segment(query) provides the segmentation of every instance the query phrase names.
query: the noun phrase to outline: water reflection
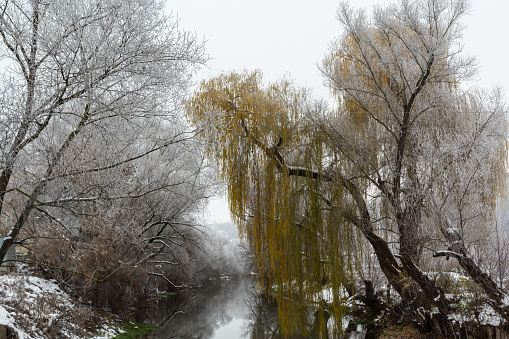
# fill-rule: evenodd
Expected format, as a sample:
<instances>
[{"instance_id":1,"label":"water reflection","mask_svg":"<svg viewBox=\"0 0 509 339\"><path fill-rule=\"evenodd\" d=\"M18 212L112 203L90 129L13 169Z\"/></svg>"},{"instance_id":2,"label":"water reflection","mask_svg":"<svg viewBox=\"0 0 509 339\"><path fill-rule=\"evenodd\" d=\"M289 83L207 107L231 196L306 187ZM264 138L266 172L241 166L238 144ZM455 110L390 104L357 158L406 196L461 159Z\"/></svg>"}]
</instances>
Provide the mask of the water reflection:
<instances>
[{"instance_id":1,"label":"water reflection","mask_svg":"<svg viewBox=\"0 0 509 339\"><path fill-rule=\"evenodd\" d=\"M136 321L141 321L159 326L158 330L145 338L255 338L250 335L253 299L260 299L255 292L255 280L249 277L218 281L212 281L198 288L190 290L181 295L165 298L150 304L137 314Z\"/></svg>"},{"instance_id":2,"label":"water reflection","mask_svg":"<svg viewBox=\"0 0 509 339\"><path fill-rule=\"evenodd\" d=\"M249 277L241 277L228 280L212 281L203 286L188 291L182 295L166 297L150 303L139 311L136 317L137 321L148 323L159 326L157 330L144 338L198 338L205 339L244 338L257 339L280 338L276 305L265 300L256 293L255 278ZM358 335L345 337L349 338L364 338L364 334ZM301 336L293 336L292 338L306 338Z\"/></svg>"}]
</instances>

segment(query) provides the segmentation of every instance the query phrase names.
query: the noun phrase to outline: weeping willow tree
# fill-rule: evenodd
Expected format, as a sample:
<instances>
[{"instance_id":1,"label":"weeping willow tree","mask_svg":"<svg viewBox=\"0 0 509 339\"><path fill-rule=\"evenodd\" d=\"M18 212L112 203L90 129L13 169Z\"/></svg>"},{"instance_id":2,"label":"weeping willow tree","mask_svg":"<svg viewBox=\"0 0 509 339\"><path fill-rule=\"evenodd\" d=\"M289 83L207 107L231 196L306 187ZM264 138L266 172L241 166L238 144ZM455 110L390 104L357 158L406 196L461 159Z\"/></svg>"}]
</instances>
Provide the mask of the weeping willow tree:
<instances>
[{"instance_id":1,"label":"weeping willow tree","mask_svg":"<svg viewBox=\"0 0 509 339\"><path fill-rule=\"evenodd\" d=\"M482 239L482 234L494 224L497 196L504 191L507 153L505 107L499 92L462 91L459 84L473 75L473 59L461 57L455 47L461 34L460 18L468 11L468 1L402 1L399 5L375 8L371 19L343 4L338 8L338 18L344 27L344 33L333 45L320 68L339 104L332 112L321 102L313 100L307 92L286 80L265 86L260 71L224 74L203 83L188 102L187 111L194 123L205 126L204 136L209 142L209 157L217 162L222 178L227 182L230 209L241 232L248 237L257 256L258 264L277 297L283 332L304 331L306 305L323 306L323 284L332 290L332 303L327 306L340 325L342 290L353 275L361 257L362 242L368 244L388 282L400 295L413 318L417 308L437 306L445 320L452 309L442 287L419 267L426 262L442 260L443 256L454 257L472 279L483 287L492 306L508 321L508 307L503 304L504 293L476 263L467 250L470 241ZM319 322L326 320L319 311Z\"/></svg>"},{"instance_id":2,"label":"weeping willow tree","mask_svg":"<svg viewBox=\"0 0 509 339\"><path fill-rule=\"evenodd\" d=\"M286 333L305 330L294 325L305 323L305 306L310 303L319 303L321 299L322 281L329 279L334 287L335 301L340 299L339 293L350 252L344 251L356 236L350 227L342 227L329 221L342 219L335 215L339 210L330 207L331 201L338 202L343 195L341 186L331 186L327 185L332 178L325 174L326 158L332 159L334 155L327 146L324 134L306 118L305 114L311 111L321 112L324 108L321 103L313 102L305 91L298 89L289 81L263 86L261 72L224 74L202 84L201 88L188 103L187 109L194 122L211 126L205 133L210 145L209 156L217 161L223 179L227 182L230 210L242 233L247 236L257 257L257 263L269 291L271 286L276 286L275 295L279 303L281 324ZM339 314L342 310L339 304L334 309Z\"/></svg>"}]
</instances>

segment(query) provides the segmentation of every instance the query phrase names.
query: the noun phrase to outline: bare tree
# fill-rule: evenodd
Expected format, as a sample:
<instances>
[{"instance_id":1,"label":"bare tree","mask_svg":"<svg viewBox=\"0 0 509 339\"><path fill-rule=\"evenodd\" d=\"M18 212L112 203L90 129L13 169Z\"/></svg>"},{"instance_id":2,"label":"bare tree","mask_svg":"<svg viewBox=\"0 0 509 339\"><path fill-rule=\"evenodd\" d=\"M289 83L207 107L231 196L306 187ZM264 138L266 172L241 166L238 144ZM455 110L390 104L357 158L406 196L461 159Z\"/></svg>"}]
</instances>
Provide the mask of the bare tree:
<instances>
[{"instance_id":1,"label":"bare tree","mask_svg":"<svg viewBox=\"0 0 509 339\"><path fill-rule=\"evenodd\" d=\"M98 1L3 1L1 6L0 35L2 39L1 54L5 60L1 78L0 153L0 218L3 230L8 232L0 251L2 260L35 209L46 213L59 206L71 210L70 205L104 198L140 196L157 189L149 184L131 192L112 187L118 173L140 172L135 162L147 155L164 152L169 146L185 141L194 135L179 116L180 101L188 88L195 67L205 62L204 47L194 35L180 29L176 21L164 15L164 3L156 0ZM170 184L159 181L160 188Z\"/></svg>"}]
</instances>

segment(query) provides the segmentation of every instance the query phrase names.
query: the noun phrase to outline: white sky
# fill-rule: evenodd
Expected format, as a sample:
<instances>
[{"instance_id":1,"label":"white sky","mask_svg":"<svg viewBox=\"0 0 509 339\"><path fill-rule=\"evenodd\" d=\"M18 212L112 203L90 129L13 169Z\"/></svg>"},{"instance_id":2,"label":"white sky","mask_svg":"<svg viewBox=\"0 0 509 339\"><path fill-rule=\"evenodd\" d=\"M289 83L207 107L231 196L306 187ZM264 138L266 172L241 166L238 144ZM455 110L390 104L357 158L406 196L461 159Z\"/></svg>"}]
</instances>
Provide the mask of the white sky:
<instances>
[{"instance_id":1,"label":"white sky","mask_svg":"<svg viewBox=\"0 0 509 339\"><path fill-rule=\"evenodd\" d=\"M328 98L328 92L317 68L333 39L341 35L342 30L334 15L340 1L334 0L170 0L167 5L169 10L179 18L181 28L194 32L206 41L207 52L212 59L207 64L208 68L199 72L197 82L214 76L223 71L261 69L266 81L275 81L287 75L291 76L298 85L312 88L315 97ZM476 85L487 87L498 84L508 93L509 85L509 0L472 0L471 14L462 21L466 26L462 43L466 54L476 56L480 67ZM220 222L229 221L229 215L225 201L218 200L210 203L210 222ZM388 3L393 1L355 0L350 2L354 8L364 8L370 11L371 5Z\"/></svg>"}]
</instances>

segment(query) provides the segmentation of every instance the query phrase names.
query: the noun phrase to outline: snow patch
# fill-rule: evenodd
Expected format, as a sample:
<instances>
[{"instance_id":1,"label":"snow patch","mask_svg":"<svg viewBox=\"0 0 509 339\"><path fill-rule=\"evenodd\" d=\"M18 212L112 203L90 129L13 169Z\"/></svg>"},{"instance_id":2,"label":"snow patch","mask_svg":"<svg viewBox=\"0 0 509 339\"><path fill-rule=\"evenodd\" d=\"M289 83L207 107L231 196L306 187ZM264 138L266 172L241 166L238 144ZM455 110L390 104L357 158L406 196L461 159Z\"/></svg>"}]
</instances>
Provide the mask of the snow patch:
<instances>
[{"instance_id":1,"label":"snow patch","mask_svg":"<svg viewBox=\"0 0 509 339\"><path fill-rule=\"evenodd\" d=\"M54 282L31 276L12 274L0 276L0 325L6 325L17 334L20 339L64 337L69 338L76 338L91 337L95 335L82 327L91 318L94 312L90 309L77 303ZM117 335L119 331L115 330L115 326L104 319L98 338L112 338ZM99 318L95 314L94 319Z\"/></svg>"}]
</instances>

